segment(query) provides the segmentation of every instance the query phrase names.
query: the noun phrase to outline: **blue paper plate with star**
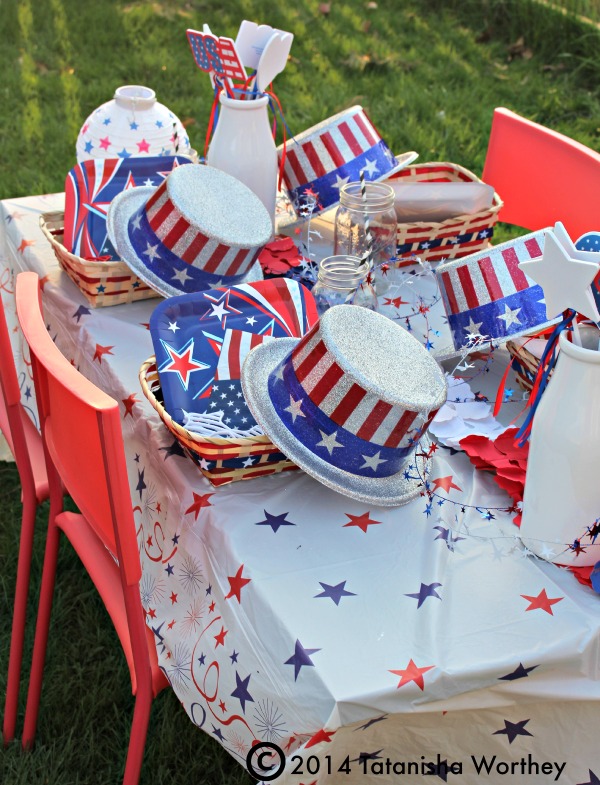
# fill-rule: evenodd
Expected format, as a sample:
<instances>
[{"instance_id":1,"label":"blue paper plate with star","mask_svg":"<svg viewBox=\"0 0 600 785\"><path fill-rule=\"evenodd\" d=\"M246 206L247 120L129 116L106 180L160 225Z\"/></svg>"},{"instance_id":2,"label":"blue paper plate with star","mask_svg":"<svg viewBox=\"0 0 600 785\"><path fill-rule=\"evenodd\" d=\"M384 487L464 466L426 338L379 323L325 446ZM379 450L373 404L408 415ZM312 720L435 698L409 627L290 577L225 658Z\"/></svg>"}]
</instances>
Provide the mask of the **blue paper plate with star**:
<instances>
[{"instance_id":1,"label":"blue paper plate with star","mask_svg":"<svg viewBox=\"0 0 600 785\"><path fill-rule=\"evenodd\" d=\"M110 203L117 194L137 186L158 186L175 167L192 163L191 157L182 155L172 156L95 159L85 160L71 169L65 181L64 246L71 252L85 259L98 259L105 256L107 260L118 260L119 257L107 236L106 217Z\"/></svg>"},{"instance_id":2,"label":"blue paper plate with star","mask_svg":"<svg viewBox=\"0 0 600 785\"><path fill-rule=\"evenodd\" d=\"M155 352L165 409L176 422L183 424L184 412L202 414L223 412L223 422L229 427L245 431L256 424L246 404L242 391L240 377L243 363L250 350L261 343L281 337L302 337L318 319L313 295L297 281L281 278L199 292L170 298L158 304L150 319L150 330Z\"/></svg>"}]
</instances>

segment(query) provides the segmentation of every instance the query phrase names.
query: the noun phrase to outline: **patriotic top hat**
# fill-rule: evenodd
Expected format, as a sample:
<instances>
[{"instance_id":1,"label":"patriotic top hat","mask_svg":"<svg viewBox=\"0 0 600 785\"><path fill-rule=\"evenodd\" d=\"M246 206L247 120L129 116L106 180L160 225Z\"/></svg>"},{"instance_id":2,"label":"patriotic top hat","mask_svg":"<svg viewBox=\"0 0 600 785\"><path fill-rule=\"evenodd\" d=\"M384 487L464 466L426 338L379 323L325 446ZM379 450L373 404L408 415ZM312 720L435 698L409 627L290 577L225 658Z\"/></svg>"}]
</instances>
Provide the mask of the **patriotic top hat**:
<instances>
[{"instance_id":1,"label":"patriotic top hat","mask_svg":"<svg viewBox=\"0 0 600 785\"><path fill-rule=\"evenodd\" d=\"M286 143L285 154L283 145L278 148L279 159L284 161L283 178L289 192L290 199L299 216L314 215L338 204L341 187L346 183L359 181L362 170L367 181L383 180L406 166L418 157L418 153L410 152L396 158L369 119L362 107L358 105L345 110L305 131Z\"/></svg>"},{"instance_id":2,"label":"patriotic top hat","mask_svg":"<svg viewBox=\"0 0 600 785\"><path fill-rule=\"evenodd\" d=\"M446 383L444 375L437 363L418 341L402 328L382 315L357 306L341 305L327 310L316 325L301 339L285 338L258 346L248 354L242 370L242 382L245 398L257 421L275 445L301 468L324 484L343 494L366 502L387 506L402 505L420 493L424 456L412 460L420 471L405 471L406 465L433 417L446 398Z\"/></svg>"},{"instance_id":3,"label":"patriotic top hat","mask_svg":"<svg viewBox=\"0 0 600 785\"><path fill-rule=\"evenodd\" d=\"M435 270L456 351L467 348L477 349L483 341L473 342L473 336L482 336L487 342L508 340L533 330L540 331L557 321L547 319L543 290L519 268L519 263L542 257L546 228L440 266Z\"/></svg>"},{"instance_id":4,"label":"patriotic top hat","mask_svg":"<svg viewBox=\"0 0 600 785\"><path fill-rule=\"evenodd\" d=\"M165 297L209 289L225 283L229 285L261 279L262 273L251 270L260 251L272 236L272 221L264 205L249 188L233 177L219 170L207 166L191 165L174 169L158 188L139 187L124 191L111 202L107 217L108 234L119 255L143 281Z\"/></svg>"}]
</instances>

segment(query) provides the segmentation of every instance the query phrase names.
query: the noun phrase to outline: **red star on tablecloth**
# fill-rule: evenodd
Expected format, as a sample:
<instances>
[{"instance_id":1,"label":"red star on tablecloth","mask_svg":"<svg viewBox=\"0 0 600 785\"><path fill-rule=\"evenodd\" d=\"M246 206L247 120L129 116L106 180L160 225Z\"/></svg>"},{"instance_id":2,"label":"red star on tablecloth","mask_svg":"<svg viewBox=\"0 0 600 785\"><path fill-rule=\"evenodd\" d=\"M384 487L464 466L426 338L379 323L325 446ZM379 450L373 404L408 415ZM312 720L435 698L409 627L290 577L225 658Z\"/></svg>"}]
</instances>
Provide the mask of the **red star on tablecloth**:
<instances>
[{"instance_id":1,"label":"red star on tablecloth","mask_svg":"<svg viewBox=\"0 0 600 785\"><path fill-rule=\"evenodd\" d=\"M127 398L122 400L125 407L124 419L128 415L132 416L132 412L134 404L138 402L137 398L135 393L133 393Z\"/></svg>"},{"instance_id":2,"label":"red star on tablecloth","mask_svg":"<svg viewBox=\"0 0 600 785\"><path fill-rule=\"evenodd\" d=\"M35 245L36 240L31 240L23 239L18 247L18 251L22 253L24 253L24 252L27 247Z\"/></svg>"},{"instance_id":3,"label":"red star on tablecloth","mask_svg":"<svg viewBox=\"0 0 600 785\"><path fill-rule=\"evenodd\" d=\"M101 365L102 361L102 356L106 354L113 354L112 350L115 346L103 346L99 344L96 344L95 352L93 357L93 361L98 360Z\"/></svg>"},{"instance_id":4,"label":"red star on tablecloth","mask_svg":"<svg viewBox=\"0 0 600 785\"><path fill-rule=\"evenodd\" d=\"M335 735L335 731L326 731L325 729L321 729L309 739L305 746L305 750L322 742L331 742L331 737Z\"/></svg>"},{"instance_id":5,"label":"red star on tablecloth","mask_svg":"<svg viewBox=\"0 0 600 785\"><path fill-rule=\"evenodd\" d=\"M188 513L194 512L195 516L195 520L197 520L200 510L205 507L212 506L212 504L208 499L215 493L209 493L200 495L192 491L194 500L192 505L185 511L185 514L190 514Z\"/></svg>"},{"instance_id":6,"label":"red star on tablecloth","mask_svg":"<svg viewBox=\"0 0 600 785\"><path fill-rule=\"evenodd\" d=\"M390 670L390 672L401 677L398 687L399 688L409 683L414 681L421 690L424 691L424 681L423 674L435 667L435 666L418 667L411 657L406 668L398 670Z\"/></svg>"},{"instance_id":7,"label":"red star on tablecloth","mask_svg":"<svg viewBox=\"0 0 600 785\"><path fill-rule=\"evenodd\" d=\"M178 594L174 592L172 592L170 596L170 599L172 603L173 604L177 603Z\"/></svg>"},{"instance_id":8,"label":"red star on tablecloth","mask_svg":"<svg viewBox=\"0 0 600 785\"><path fill-rule=\"evenodd\" d=\"M216 642L215 648L216 648L220 645L224 646L224 643L225 637L228 633L228 629L227 631L222 625L221 630L218 634L214 636L214 638Z\"/></svg>"},{"instance_id":9,"label":"red star on tablecloth","mask_svg":"<svg viewBox=\"0 0 600 785\"><path fill-rule=\"evenodd\" d=\"M553 615L552 607L551 606L561 601L565 597L551 598L548 597L545 588L536 596L522 595L520 596L529 601L530 605L524 610L529 611L539 609L543 610L549 614Z\"/></svg>"},{"instance_id":10,"label":"red star on tablecloth","mask_svg":"<svg viewBox=\"0 0 600 785\"><path fill-rule=\"evenodd\" d=\"M219 703L219 707L223 713L226 713L227 711L225 703L221 700Z\"/></svg>"},{"instance_id":11,"label":"red star on tablecloth","mask_svg":"<svg viewBox=\"0 0 600 785\"><path fill-rule=\"evenodd\" d=\"M242 564L239 568L235 576L228 576L228 580L230 585L230 592L225 596L225 600L235 596L239 604L241 601L241 589L246 585L251 582L251 579L241 577L244 565Z\"/></svg>"},{"instance_id":12,"label":"red star on tablecloth","mask_svg":"<svg viewBox=\"0 0 600 785\"><path fill-rule=\"evenodd\" d=\"M366 533L368 528L368 526L383 523L380 521L374 520L370 518L370 512L366 512L361 515L344 514L351 520L342 527L351 527L356 526Z\"/></svg>"},{"instance_id":13,"label":"red star on tablecloth","mask_svg":"<svg viewBox=\"0 0 600 785\"><path fill-rule=\"evenodd\" d=\"M449 474L449 476L432 479L431 481L433 484L433 491L439 490L437 488L443 488L448 494L452 488L453 488L459 491L463 490L460 487L453 483L453 476Z\"/></svg>"}]
</instances>

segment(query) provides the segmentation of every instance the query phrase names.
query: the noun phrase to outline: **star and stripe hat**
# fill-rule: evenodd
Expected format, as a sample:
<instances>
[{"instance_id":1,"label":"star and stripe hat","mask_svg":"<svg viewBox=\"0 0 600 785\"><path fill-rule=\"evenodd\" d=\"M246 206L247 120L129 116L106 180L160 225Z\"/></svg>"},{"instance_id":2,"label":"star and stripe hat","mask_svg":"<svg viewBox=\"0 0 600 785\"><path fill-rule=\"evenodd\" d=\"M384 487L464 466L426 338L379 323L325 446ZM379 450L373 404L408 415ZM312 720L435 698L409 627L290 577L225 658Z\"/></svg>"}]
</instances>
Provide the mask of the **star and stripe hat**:
<instances>
[{"instance_id":1,"label":"star and stripe hat","mask_svg":"<svg viewBox=\"0 0 600 785\"><path fill-rule=\"evenodd\" d=\"M547 319L543 288L529 278L518 265L523 262L534 260L542 257L547 229L543 229L439 266L435 270L454 345L457 351L480 348L483 342L504 341L532 331L541 331L557 321Z\"/></svg>"},{"instance_id":2,"label":"star and stripe hat","mask_svg":"<svg viewBox=\"0 0 600 785\"><path fill-rule=\"evenodd\" d=\"M142 186L124 191L111 202L107 217L108 234L123 261L147 284L166 297L206 290L223 284L232 285L261 279L260 265L256 261L259 252L272 236L272 222L267 210L255 194L237 179L215 168L197 165L177 167L156 189Z\"/></svg>"},{"instance_id":3,"label":"star and stripe hat","mask_svg":"<svg viewBox=\"0 0 600 785\"><path fill-rule=\"evenodd\" d=\"M310 205L310 214L315 215L339 204L341 186L349 182L360 181L360 172L364 171L367 182L383 180L406 166L418 157L417 153L410 152L396 158L361 106L356 105L337 114L306 130L278 148L280 165L283 161L283 179L296 212L302 218L306 212L306 206Z\"/></svg>"},{"instance_id":4,"label":"star and stripe hat","mask_svg":"<svg viewBox=\"0 0 600 785\"><path fill-rule=\"evenodd\" d=\"M445 402L447 386L444 375L436 361L412 335L384 316L358 306L342 305L327 310L316 325L301 339L283 338L257 347L248 354L242 370L242 384L247 403L260 426L281 451L309 474L336 491L365 502L388 506L402 505L418 494L422 485L424 456L414 456L418 444L441 405Z\"/></svg>"}]
</instances>

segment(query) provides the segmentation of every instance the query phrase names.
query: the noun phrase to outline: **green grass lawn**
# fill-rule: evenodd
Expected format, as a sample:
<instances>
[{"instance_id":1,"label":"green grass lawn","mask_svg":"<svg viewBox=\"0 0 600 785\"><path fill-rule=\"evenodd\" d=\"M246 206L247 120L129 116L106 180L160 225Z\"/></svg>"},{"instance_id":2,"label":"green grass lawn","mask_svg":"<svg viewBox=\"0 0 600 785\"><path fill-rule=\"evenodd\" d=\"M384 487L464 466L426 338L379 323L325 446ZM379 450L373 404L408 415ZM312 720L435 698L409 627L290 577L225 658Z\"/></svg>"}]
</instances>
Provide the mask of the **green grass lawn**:
<instances>
[{"instance_id":1,"label":"green grass lawn","mask_svg":"<svg viewBox=\"0 0 600 785\"><path fill-rule=\"evenodd\" d=\"M74 138L86 115L124 84L146 84L185 122L193 145L201 151L212 99L208 78L194 66L184 30L208 22L216 33L235 37L241 19L248 18L292 31L296 35L288 68L274 83L290 127L296 133L355 102L363 104L394 151L419 150L421 161L450 160L481 174L494 107L502 105L563 132L596 149L600 143L600 101L597 89L597 30L582 27L538 4L515 0L449 0L307 1L273 3L266 0L170 0L166 2L100 0L3 0L0 17L0 198L63 190L66 172L75 164ZM103 608L77 560L66 545L61 554L37 745L31 754L23 754L16 743L0 753L0 782L6 785L114 785L120 781L132 706L127 668ZM193 727L172 693L165 693L155 702L141 783L156 785L178 782L188 785L250 783L249 778L213 740ZM0 463L0 695L3 701L20 512L18 476L13 465ZM36 544L30 611L33 620L43 549L41 536ZM598 18L598 3L581 1L577 9ZM43 534L46 507L39 514L39 534ZM31 650L32 624L27 639L26 663Z\"/></svg>"}]
</instances>

